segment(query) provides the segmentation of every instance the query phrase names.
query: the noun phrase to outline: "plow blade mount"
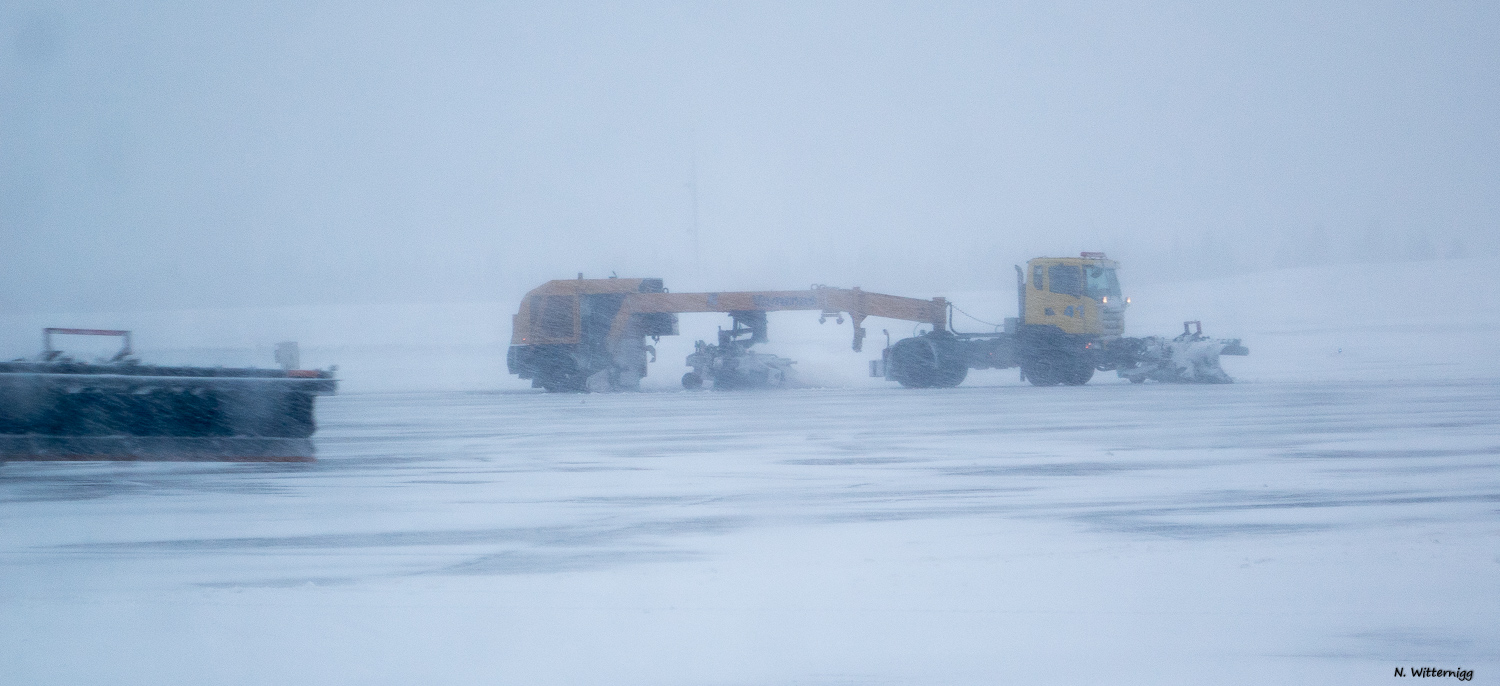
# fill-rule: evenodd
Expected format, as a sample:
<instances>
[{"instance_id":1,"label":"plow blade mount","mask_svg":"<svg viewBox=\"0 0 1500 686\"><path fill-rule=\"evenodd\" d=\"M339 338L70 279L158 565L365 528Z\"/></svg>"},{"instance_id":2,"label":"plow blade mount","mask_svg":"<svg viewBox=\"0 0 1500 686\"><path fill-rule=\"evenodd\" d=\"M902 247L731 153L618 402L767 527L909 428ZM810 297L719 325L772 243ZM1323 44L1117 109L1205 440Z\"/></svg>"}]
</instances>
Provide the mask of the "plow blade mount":
<instances>
[{"instance_id":1,"label":"plow blade mount","mask_svg":"<svg viewBox=\"0 0 1500 686\"><path fill-rule=\"evenodd\" d=\"M1156 336L1129 340L1134 354L1133 364L1118 370L1117 375L1136 383L1152 380L1165 383L1191 383L1222 384L1233 383L1232 378L1220 367L1220 355L1246 356L1250 351L1237 339L1212 339L1203 335L1200 321L1184 321L1184 332L1171 340Z\"/></svg>"}]
</instances>

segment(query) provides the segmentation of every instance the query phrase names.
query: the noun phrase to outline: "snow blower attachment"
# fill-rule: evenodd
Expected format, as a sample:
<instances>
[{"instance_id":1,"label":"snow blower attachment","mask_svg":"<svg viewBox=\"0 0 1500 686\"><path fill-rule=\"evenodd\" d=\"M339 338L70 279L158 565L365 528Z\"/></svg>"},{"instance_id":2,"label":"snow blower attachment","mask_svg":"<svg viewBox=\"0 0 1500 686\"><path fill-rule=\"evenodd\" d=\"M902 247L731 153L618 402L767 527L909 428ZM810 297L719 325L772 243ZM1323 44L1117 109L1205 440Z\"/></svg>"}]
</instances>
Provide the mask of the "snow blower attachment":
<instances>
[{"instance_id":1,"label":"snow blower attachment","mask_svg":"<svg viewBox=\"0 0 1500 686\"><path fill-rule=\"evenodd\" d=\"M0 461L75 461L98 460L163 461L306 462L314 460L314 397L334 394L337 383L331 371L296 369L296 344L280 344L276 354L284 369L171 367L141 364L132 354L129 331L45 328L43 352L37 359L0 363ZM111 358L92 363L74 360L52 346L53 335L121 336L125 345Z\"/></svg>"}]
</instances>

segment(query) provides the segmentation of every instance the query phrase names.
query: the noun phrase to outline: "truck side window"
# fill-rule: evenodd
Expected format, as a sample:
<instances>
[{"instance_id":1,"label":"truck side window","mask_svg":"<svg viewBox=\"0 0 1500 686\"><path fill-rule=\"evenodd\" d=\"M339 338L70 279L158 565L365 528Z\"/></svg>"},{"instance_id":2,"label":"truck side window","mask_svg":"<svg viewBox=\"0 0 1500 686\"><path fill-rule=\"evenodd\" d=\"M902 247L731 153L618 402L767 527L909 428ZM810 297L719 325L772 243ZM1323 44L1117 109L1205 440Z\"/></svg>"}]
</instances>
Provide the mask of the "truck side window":
<instances>
[{"instance_id":1,"label":"truck side window","mask_svg":"<svg viewBox=\"0 0 1500 686\"><path fill-rule=\"evenodd\" d=\"M1080 267L1069 265L1053 265L1048 268L1049 290L1054 293L1076 296L1083 295L1083 275Z\"/></svg>"},{"instance_id":2,"label":"truck side window","mask_svg":"<svg viewBox=\"0 0 1500 686\"><path fill-rule=\"evenodd\" d=\"M1039 290L1043 290L1043 267L1039 265L1033 268L1032 283L1035 289Z\"/></svg>"},{"instance_id":3,"label":"truck side window","mask_svg":"<svg viewBox=\"0 0 1500 686\"><path fill-rule=\"evenodd\" d=\"M540 338L549 339L561 339L573 337L576 314L576 297L551 295L534 297L530 310L531 323Z\"/></svg>"}]
</instances>

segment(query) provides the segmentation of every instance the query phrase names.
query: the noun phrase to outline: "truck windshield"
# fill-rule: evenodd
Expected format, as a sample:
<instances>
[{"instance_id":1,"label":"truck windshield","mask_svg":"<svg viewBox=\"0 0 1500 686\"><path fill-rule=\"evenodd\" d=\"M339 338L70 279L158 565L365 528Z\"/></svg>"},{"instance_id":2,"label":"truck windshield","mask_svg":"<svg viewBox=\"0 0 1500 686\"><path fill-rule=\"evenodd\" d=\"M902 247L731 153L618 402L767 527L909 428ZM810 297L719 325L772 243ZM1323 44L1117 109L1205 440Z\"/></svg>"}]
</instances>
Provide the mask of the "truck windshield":
<instances>
[{"instance_id":1,"label":"truck windshield","mask_svg":"<svg viewBox=\"0 0 1500 686\"><path fill-rule=\"evenodd\" d=\"M1106 296L1119 298L1121 293L1115 270L1111 268L1093 267L1085 267L1087 295L1094 299L1101 299Z\"/></svg>"}]
</instances>

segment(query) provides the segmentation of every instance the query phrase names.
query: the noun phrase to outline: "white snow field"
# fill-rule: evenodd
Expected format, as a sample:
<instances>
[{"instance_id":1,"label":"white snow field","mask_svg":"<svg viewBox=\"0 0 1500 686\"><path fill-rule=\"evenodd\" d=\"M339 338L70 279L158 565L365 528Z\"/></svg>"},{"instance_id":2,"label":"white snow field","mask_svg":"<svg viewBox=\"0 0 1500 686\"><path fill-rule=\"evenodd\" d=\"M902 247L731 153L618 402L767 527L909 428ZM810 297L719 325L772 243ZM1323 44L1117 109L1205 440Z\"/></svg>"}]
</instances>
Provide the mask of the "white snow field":
<instances>
[{"instance_id":1,"label":"white snow field","mask_svg":"<svg viewBox=\"0 0 1500 686\"><path fill-rule=\"evenodd\" d=\"M1488 262L1471 260L1287 271L1134 290L1130 333L1171 333L1183 318L1203 319L1209 334L1244 338L1252 356L1224 360L1239 383L1227 386L1131 385L1102 372L1086 387L1031 388L1009 371L976 372L958 389L908 391L862 376L864 361L878 353L881 323L871 320L871 351L846 353L848 328L773 316L772 343L827 387L740 394L673 390L681 361L670 348L710 335L717 319L684 319L683 337L665 340L649 393L548 396L504 375L502 338L453 341L503 357L464 371L472 355L410 354L396 335L380 340L413 389L427 382L445 390L370 393L396 383L356 376L381 369L370 347L344 369L346 393L319 401L318 463L304 465L10 463L0 466L0 684L612 684L1387 683L1398 666L1474 670L1474 683L1500 683L1500 370L1493 362L1500 296ZM1003 317L1014 293L953 295L975 317ZM344 344L326 330L303 357Z\"/></svg>"}]
</instances>

